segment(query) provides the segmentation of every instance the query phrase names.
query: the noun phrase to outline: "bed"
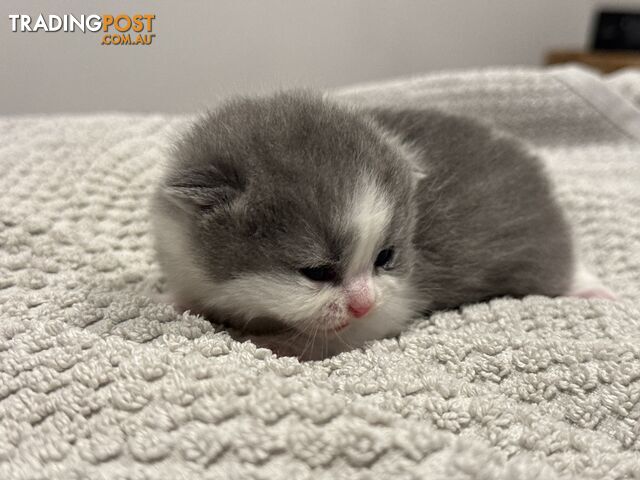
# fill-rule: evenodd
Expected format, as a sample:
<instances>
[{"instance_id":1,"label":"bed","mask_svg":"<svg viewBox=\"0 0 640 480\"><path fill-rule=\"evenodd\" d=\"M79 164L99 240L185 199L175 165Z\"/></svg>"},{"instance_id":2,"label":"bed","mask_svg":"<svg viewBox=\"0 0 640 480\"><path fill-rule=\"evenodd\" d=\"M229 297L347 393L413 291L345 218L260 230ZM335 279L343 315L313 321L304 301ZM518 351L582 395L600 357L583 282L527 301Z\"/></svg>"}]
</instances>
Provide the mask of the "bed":
<instances>
[{"instance_id":1,"label":"bed","mask_svg":"<svg viewBox=\"0 0 640 480\"><path fill-rule=\"evenodd\" d=\"M149 234L148 199L166 158L166 146L192 119L188 116L109 114L2 117L0 128L0 479L380 479L640 479L640 111L637 104L640 76L635 70L607 77L576 66L545 69L510 68L444 72L344 88L330 93L340 100L360 104L429 105L478 117L523 139L543 157L573 227L583 261L620 297L620 301L550 298L498 299L418 320L398 338L385 339L325 360L302 362L234 338L199 316L179 312L156 298L163 285Z\"/></svg>"}]
</instances>

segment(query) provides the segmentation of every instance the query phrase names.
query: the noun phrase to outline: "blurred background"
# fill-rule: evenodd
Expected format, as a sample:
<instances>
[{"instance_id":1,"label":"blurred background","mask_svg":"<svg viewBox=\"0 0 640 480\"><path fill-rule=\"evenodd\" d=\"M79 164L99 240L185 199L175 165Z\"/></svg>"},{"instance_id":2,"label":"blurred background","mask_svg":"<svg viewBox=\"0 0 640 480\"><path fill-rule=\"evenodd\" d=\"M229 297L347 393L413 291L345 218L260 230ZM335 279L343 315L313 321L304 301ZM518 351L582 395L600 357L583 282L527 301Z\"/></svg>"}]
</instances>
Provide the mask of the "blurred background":
<instances>
[{"instance_id":1,"label":"blurred background","mask_svg":"<svg viewBox=\"0 0 640 480\"><path fill-rule=\"evenodd\" d=\"M0 36L0 114L59 112L129 111L138 112L193 112L234 93L262 92L281 87L300 86L333 87L434 71L504 65L542 65L550 52L565 49L579 51L588 48L594 12L603 6L639 9L640 1L556 0L181 0L131 1L63 0L2 0ZM35 17L39 14L115 14L155 13L153 45L144 46L101 46L99 33L12 33L8 14L28 14Z\"/></svg>"}]
</instances>

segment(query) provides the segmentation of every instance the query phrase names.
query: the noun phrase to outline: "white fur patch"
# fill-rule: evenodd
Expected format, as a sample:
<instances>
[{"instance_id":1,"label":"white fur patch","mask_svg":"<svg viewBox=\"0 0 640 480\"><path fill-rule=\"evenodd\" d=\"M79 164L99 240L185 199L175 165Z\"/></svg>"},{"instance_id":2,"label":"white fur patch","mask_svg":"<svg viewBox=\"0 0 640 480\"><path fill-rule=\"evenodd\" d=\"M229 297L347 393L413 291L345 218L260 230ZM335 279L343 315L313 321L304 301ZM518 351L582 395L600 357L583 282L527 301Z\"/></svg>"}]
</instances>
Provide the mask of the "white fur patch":
<instances>
[{"instance_id":1,"label":"white fur patch","mask_svg":"<svg viewBox=\"0 0 640 480\"><path fill-rule=\"evenodd\" d=\"M391 218L392 210L390 204L382 192L373 181L364 181L359 186L354 197L352 210L348 219L349 227L356 233L355 245L349 261L347 276L352 278L359 275L372 272L374 261L380 249L385 247L382 243L385 230Z\"/></svg>"},{"instance_id":2,"label":"white fur patch","mask_svg":"<svg viewBox=\"0 0 640 480\"><path fill-rule=\"evenodd\" d=\"M243 275L231 280L212 285L207 305L218 310L232 312L238 314L247 319L262 317L269 317L278 319L287 324L295 325L316 320L320 325L326 317L326 307L340 299L340 293L338 289L330 285L317 285L295 274L287 275L267 272Z\"/></svg>"},{"instance_id":3,"label":"white fur patch","mask_svg":"<svg viewBox=\"0 0 640 480\"><path fill-rule=\"evenodd\" d=\"M192 256L188 252L188 238L183 226L178 222L167 215L159 212L153 212L153 225L156 236L157 247L162 265L166 275L169 288L176 297L175 300L187 307L193 307L192 303L208 296L210 283L206 276L194 261Z\"/></svg>"}]
</instances>

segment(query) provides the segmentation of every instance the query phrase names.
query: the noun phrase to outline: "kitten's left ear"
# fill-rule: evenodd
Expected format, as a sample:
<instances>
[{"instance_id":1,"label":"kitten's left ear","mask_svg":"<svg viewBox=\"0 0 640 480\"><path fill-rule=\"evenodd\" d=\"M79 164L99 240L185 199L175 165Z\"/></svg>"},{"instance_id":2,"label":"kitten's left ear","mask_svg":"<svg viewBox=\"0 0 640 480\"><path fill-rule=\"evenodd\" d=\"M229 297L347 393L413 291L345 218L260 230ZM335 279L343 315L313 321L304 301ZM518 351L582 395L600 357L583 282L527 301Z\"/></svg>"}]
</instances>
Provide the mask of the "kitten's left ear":
<instances>
[{"instance_id":1,"label":"kitten's left ear","mask_svg":"<svg viewBox=\"0 0 640 480\"><path fill-rule=\"evenodd\" d=\"M240 196L246 187L246 180L239 170L229 162L216 162L216 163L184 172L169 178L162 190L166 198L179 207L188 211L196 209L215 209L230 204Z\"/></svg>"},{"instance_id":2,"label":"kitten's left ear","mask_svg":"<svg viewBox=\"0 0 640 480\"><path fill-rule=\"evenodd\" d=\"M382 132L383 138L395 149L396 149L409 165L411 177L412 187L414 187L427 176L421 160L421 152L416 148L408 144L397 135L389 132L383 129Z\"/></svg>"},{"instance_id":3,"label":"kitten's left ear","mask_svg":"<svg viewBox=\"0 0 640 480\"><path fill-rule=\"evenodd\" d=\"M421 181L427 177L426 173L424 171L416 162L412 163L411 164L411 172L412 176L413 186L415 186Z\"/></svg>"},{"instance_id":4,"label":"kitten's left ear","mask_svg":"<svg viewBox=\"0 0 640 480\"><path fill-rule=\"evenodd\" d=\"M396 146L401 153L409 166L410 170L412 185L414 187L421 181L427 177L426 171L422 165L421 158L421 152L415 148L407 145L400 140L396 140L397 144Z\"/></svg>"}]
</instances>

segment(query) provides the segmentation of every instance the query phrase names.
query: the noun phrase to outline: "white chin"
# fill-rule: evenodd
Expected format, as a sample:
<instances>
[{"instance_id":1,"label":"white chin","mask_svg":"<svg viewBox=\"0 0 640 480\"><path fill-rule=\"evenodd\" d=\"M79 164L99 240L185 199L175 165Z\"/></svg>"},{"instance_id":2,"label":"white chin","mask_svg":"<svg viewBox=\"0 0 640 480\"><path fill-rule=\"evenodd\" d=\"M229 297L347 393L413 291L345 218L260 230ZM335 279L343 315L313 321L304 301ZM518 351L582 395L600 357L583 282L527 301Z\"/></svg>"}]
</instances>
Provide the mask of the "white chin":
<instances>
[{"instance_id":1,"label":"white chin","mask_svg":"<svg viewBox=\"0 0 640 480\"><path fill-rule=\"evenodd\" d=\"M374 320L365 317L361 319L354 320L350 326L343 330L338 332L334 332L334 337L354 347L360 347L366 342L396 335L402 331L400 325L390 322L385 325L378 322L370 322L367 320Z\"/></svg>"}]
</instances>

